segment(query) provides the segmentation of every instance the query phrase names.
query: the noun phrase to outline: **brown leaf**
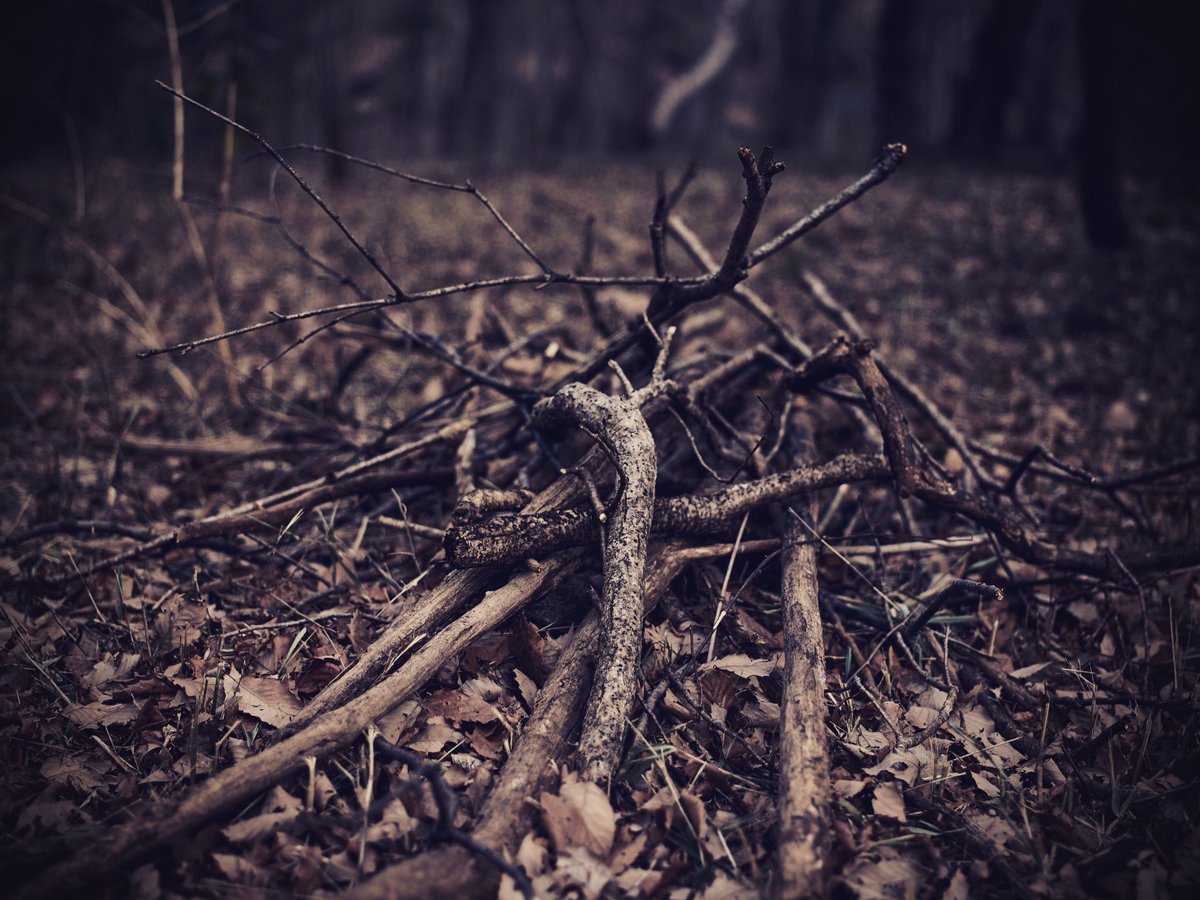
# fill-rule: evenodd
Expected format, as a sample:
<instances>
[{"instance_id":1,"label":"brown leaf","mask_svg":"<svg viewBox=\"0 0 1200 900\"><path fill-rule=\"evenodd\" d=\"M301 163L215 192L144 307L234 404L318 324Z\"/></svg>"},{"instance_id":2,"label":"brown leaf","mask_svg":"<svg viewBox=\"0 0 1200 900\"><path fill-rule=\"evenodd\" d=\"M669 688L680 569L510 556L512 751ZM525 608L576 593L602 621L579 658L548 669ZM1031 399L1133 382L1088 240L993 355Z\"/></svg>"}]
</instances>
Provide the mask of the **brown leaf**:
<instances>
[{"instance_id":1,"label":"brown leaf","mask_svg":"<svg viewBox=\"0 0 1200 900\"><path fill-rule=\"evenodd\" d=\"M743 678L747 678L755 676L764 677L769 675L776 669L776 660L772 658L764 659L755 659L745 654L732 654L711 661L700 666L700 671L708 671L714 669L726 671Z\"/></svg>"},{"instance_id":2,"label":"brown leaf","mask_svg":"<svg viewBox=\"0 0 1200 900\"><path fill-rule=\"evenodd\" d=\"M225 878L236 884L266 884L269 880L269 876L265 871L241 856L231 854L213 853L212 858Z\"/></svg>"},{"instance_id":3,"label":"brown leaf","mask_svg":"<svg viewBox=\"0 0 1200 900\"><path fill-rule=\"evenodd\" d=\"M356 654L360 654L371 644L371 629L370 625L359 610L355 610L351 618L348 628L348 635L352 648Z\"/></svg>"},{"instance_id":4,"label":"brown leaf","mask_svg":"<svg viewBox=\"0 0 1200 900\"><path fill-rule=\"evenodd\" d=\"M539 689L535 681L519 669L513 669L513 675L522 699L528 709L532 709Z\"/></svg>"},{"instance_id":5,"label":"brown leaf","mask_svg":"<svg viewBox=\"0 0 1200 900\"><path fill-rule=\"evenodd\" d=\"M921 764L921 758L913 748L909 750L895 751L890 753L877 765L863 770L865 774L874 776L887 771L910 786L914 784L920 772Z\"/></svg>"},{"instance_id":6,"label":"brown leaf","mask_svg":"<svg viewBox=\"0 0 1200 900\"><path fill-rule=\"evenodd\" d=\"M867 781L846 779L839 779L834 781L832 786L835 795L840 798L844 799L848 799L855 796L863 790L867 785Z\"/></svg>"},{"instance_id":7,"label":"brown leaf","mask_svg":"<svg viewBox=\"0 0 1200 900\"><path fill-rule=\"evenodd\" d=\"M40 766L40 774L52 783L67 784L77 791L88 793L105 783L105 777L112 767L106 757L103 762L78 756L57 755L49 758Z\"/></svg>"},{"instance_id":8,"label":"brown leaf","mask_svg":"<svg viewBox=\"0 0 1200 900\"><path fill-rule=\"evenodd\" d=\"M885 846L877 851L879 858L874 860L861 854L845 877L845 884L857 896L863 898L916 898L918 888L923 882L924 872L916 863L907 858L902 857L891 848Z\"/></svg>"},{"instance_id":9,"label":"brown leaf","mask_svg":"<svg viewBox=\"0 0 1200 900\"><path fill-rule=\"evenodd\" d=\"M279 679L254 676L244 676L238 681L234 699L239 710L277 728L288 724L302 709L303 705Z\"/></svg>"},{"instance_id":10,"label":"brown leaf","mask_svg":"<svg viewBox=\"0 0 1200 900\"><path fill-rule=\"evenodd\" d=\"M459 744L465 740L465 736L460 732L446 725L437 723L429 723L416 738L410 741L407 745L412 750L423 753L431 753L440 752L449 743Z\"/></svg>"},{"instance_id":11,"label":"brown leaf","mask_svg":"<svg viewBox=\"0 0 1200 900\"><path fill-rule=\"evenodd\" d=\"M884 782L876 784L872 801L873 812L877 815L895 819L903 823L907 820L903 796L895 782Z\"/></svg>"},{"instance_id":12,"label":"brown leaf","mask_svg":"<svg viewBox=\"0 0 1200 900\"><path fill-rule=\"evenodd\" d=\"M970 774L975 784L987 797L992 798L1000 796L1001 791L992 778L985 774L977 771L972 771Z\"/></svg>"},{"instance_id":13,"label":"brown leaf","mask_svg":"<svg viewBox=\"0 0 1200 900\"><path fill-rule=\"evenodd\" d=\"M271 792L261 806L260 814L231 824L222 830L222 834L233 843L250 843L271 835L282 825L296 817L303 808L302 802L277 786Z\"/></svg>"},{"instance_id":14,"label":"brown leaf","mask_svg":"<svg viewBox=\"0 0 1200 900\"><path fill-rule=\"evenodd\" d=\"M688 791L682 791L679 797L680 804L694 832L698 838L703 839L706 832L707 821L703 802L696 796Z\"/></svg>"},{"instance_id":15,"label":"brown leaf","mask_svg":"<svg viewBox=\"0 0 1200 900\"><path fill-rule=\"evenodd\" d=\"M415 700L406 700L378 719L376 723L382 736L390 742L400 744L403 736L416 722L422 711L420 703Z\"/></svg>"},{"instance_id":16,"label":"brown leaf","mask_svg":"<svg viewBox=\"0 0 1200 900\"><path fill-rule=\"evenodd\" d=\"M465 722L488 723L495 722L499 717L497 710L478 696L462 690L443 690L434 693L423 699L423 703L428 714L439 716L453 722Z\"/></svg>"},{"instance_id":17,"label":"brown leaf","mask_svg":"<svg viewBox=\"0 0 1200 900\"><path fill-rule=\"evenodd\" d=\"M65 708L62 714L76 725L86 730L96 730L107 727L128 724L137 718L139 711L137 707L131 703L119 704L108 704L101 701L82 705L75 705Z\"/></svg>"},{"instance_id":18,"label":"brown leaf","mask_svg":"<svg viewBox=\"0 0 1200 900\"><path fill-rule=\"evenodd\" d=\"M556 893L560 896L568 896L577 891L586 900L594 900L599 897L613 877L611 870L584 848L576 847L559 853L555 874L560 890Z\"/></svg>"},{"instance_id":19,"label":"brown leaf","mask_svg":"<svg viewBox=\"0 0 1200 900\"><path fill-rule=\"evenodd\" d=\"M561 785L558 796L543 792L540 798L544 823L554 842L556 850L561 854L570 848L580 847L605 860L612 848L616 829L615 815L604 792L595 784L589 782L567 781Z\"/></svg>"}]
</instances>

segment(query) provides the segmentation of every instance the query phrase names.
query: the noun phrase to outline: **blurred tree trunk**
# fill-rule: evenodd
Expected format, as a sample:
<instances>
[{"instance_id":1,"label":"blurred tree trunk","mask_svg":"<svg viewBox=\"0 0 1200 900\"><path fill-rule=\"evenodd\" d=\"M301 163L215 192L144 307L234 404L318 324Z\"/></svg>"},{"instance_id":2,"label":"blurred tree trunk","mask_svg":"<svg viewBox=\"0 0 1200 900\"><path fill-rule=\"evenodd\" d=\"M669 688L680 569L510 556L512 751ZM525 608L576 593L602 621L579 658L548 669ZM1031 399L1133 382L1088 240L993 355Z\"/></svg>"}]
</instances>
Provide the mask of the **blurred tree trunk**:
<instances>
[{"instance_id":1,"label":"blurred tree trunk","mask_svg":"<svg viewBox=\"0 0 1200 900\"><path fill-rule=\"evenodd\" d=\"M1078 34L1082 80L1082 113L1076 145L1077 183L1086 236L1095 247L1110 250L1120 249L1129 242L1129 234L1121 204L1117 141L1116 93L1113 78L1113 63L1116 51L1115 10L1108 2L1078 2Z\"/></svg>"},{"instance_id":2,"label":"blurred tree trunk","mask_svg":"<svg viewBox=\"0 0 1200 900\"><path fill-rule=\"evenodd\" d=\"M914 35L919 13L919 0L887 0L881 15L877 35L877 53L875 107L875 144L880 147L892 142L911 142L916 132L918 112L914 88Z\"/></svg>"},{"instance_id":3,"label":"blurred tree trunk","mask_svg":"<svg viewBox=\"0 0 1200 900\"><path fill-rule=\"evenodd\" d=\"M1036 0L996 0L977 32L969 69L957 92L949 140L951 149L968 156L994 157L1004 142L1005 115L1016 92L1019 68L1036 8ZM1081 0L1080 6L1092 5L1088 0Z\"/></svg>"},{"instance_id":4,"label":"blurred tree trunk","mask_svg":"<svg viewBox=\"0 0 1200 900\"><path fill-rule=\"evenodd\" d=\"M501 72L500 43L500 30L511 5L507 0L469 0L466 7L467 29L461 86L457 104L451 104L447 110L448 137L455 152L472 156L487 152L493 147L496 130L496 120L493 99Z\"/></svg>"},{"instance_id":5,"label":"blurred tree trunk","mask_svg":"<svg viewBox=\"0 0 1200 900\"><path fill-rule=\"evenodd\" d=\"M779 74L772 82L777 88L770 108L776 113L771 129L771 141L782 147L809 143L815 133L830 79L830 62L839 10L838 0L820 0L810 3L782 0L778 8Z\"/></svg>"},{"instance_id":6,"label":"blurred tree trunk","mask_svg":"<svg viewBox=\"0 0 1200 900\"><path fill-rule=\"evenodd\" d=\"M318 100L322 139L326 146L343 151L349 149L341 86L342 82L342 58L341 47L345 26L344 18L349 14L349 8L328 0L321 3L313 20L316 30L312 37L318 86ZM336 181L342 180L346 174L347 162L335 155L325 155L328 174Z\"/></svg>"}]
</instances>

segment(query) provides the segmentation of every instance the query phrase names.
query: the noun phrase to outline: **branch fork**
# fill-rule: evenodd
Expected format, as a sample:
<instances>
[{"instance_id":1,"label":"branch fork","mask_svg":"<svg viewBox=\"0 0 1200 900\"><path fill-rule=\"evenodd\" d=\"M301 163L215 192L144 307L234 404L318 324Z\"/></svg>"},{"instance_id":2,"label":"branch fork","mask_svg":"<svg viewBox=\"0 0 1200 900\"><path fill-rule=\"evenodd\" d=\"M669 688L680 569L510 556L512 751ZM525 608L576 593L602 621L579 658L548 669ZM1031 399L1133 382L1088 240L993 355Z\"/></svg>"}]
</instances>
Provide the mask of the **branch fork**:
<instances>
[{"instance_id":1,"label":"branch fork","mask_svg":"<svg viewBox=\"0 0 1200 900\"><path fill-rule=\"evenodd\" d=\"M674 329L669 329L663 338L650 383L635 391L619 370L629 395L624 398L609 396L583 383L571 383L533 407L533 423L542 429L575 425L595 437L608 451L618 474L620 488L602 529L604 587L602 597L603 640L578 749L577 764L586 780L606 783L620 757L626 719L632 707L636 691L642 632L642 589L646 553L654 507L657 460L654 438L642 412L642 406L669 388L664 369Z\"/></svg>"}]
</instances>

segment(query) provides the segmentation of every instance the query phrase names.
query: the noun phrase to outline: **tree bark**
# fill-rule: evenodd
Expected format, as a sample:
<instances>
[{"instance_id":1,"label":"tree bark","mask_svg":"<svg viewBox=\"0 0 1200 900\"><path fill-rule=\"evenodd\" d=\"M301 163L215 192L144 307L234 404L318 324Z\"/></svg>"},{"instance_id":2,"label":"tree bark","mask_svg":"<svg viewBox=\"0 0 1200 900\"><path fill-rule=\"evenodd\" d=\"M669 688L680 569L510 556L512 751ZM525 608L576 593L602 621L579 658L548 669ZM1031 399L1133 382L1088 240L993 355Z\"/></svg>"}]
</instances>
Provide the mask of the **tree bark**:
<instances>
[{"instance_id":1,"label":"tree bark","mask_svg":"<svg viewBox=\"0 0 1200 900\"><path fill-rule=\"evenodd\" d=\"M813 538L793 516L788 518L782 567L782 594L785 661L780 719L780 773L778 817L778 867L772 893L775 898L823 897L827 892L830 837L829 805L830 791L829 761L825 735L825 678L824 645L818 600L817 557ZM801 504L806 518L812 520L812 503Z\"/></svg>"}]
</instances>

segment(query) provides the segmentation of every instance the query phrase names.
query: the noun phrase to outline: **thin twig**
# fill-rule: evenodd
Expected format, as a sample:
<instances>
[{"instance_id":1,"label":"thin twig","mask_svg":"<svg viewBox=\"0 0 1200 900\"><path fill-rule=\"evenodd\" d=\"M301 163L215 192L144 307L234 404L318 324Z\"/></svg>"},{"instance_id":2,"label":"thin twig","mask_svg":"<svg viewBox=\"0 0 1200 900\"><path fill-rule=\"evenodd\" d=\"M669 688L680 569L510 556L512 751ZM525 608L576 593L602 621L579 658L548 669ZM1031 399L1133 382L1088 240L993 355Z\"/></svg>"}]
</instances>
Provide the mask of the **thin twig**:
<instances>
[{"instance_id":1,"label":"thin twig","mask_svg":"<svg viewBox=\"0 0 1200 900\"><path fill-rule=\"evenodd\" d=\"M817 227L844 207L890 177L907 156L907 147L900 143L886 145L883 153L867 174L787 228L776 237L757 248L749 254L748 268L756 266Z\"/></svg>"},{"instance_id":2,"label":"thin twig","mask_svg":"<svg viewBox=\"0 0 1200 900\"><path fill-rule=\"evenodd\" d=\"M257 143L283 167L309 197L313 199L333 222L359 253L380 275L392 290L397 299L405 297L404 292L375 258L357 239L339 217L265 138L241 124L160 81L155 81L158 86L169 93L203 111L229 126L236 129L249 137Z\"/></svg>"}]
</instances>

